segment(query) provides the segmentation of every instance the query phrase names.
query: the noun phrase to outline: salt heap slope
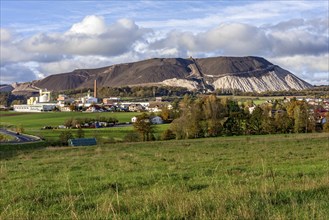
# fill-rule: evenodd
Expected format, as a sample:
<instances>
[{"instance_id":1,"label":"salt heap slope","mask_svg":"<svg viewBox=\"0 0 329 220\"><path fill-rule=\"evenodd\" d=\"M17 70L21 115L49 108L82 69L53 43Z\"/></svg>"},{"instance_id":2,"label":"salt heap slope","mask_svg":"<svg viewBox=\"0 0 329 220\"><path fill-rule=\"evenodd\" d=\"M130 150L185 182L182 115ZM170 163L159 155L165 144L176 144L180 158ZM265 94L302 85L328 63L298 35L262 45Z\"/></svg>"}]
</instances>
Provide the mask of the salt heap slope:
<instances>
[{"instance_id":1,"label":"salt heap slope","mask_svg":"<svg viewBox=\"0 0 329 220\"><path fill-rule=\"evenodd\" d=\"M257 57L222 57L218 58L209 58L197 60L198 63L202 72L206 73L204 76L208 82L212 84L216 89L237 90L245 92L254 92L277 91L285 91L293 89L298 90L306 89L312 87L310 84L302 80L290 72L278 66L271 63L263 58Z\"/></svg>"},{"instance_id":2,"label":"salt heap slope","mask_svg":"<svg viewBox=\"0 0 329 220\"><path fill-rule=\"evenodd\" d=\"M162 85L186 87L191 90L210 91L218 89L231 90L239 90L243 92L258 92L273 91L292 90L290 89L300 90L312 87L310 84L300 79L290 72L279 67L260 57L250 57L216 57L195 59L193 58L156 58L137 62L120 64L96 69L86 69L76 70L72 72L52 75L40 80L33 82L34 86L55 91L85 88L92 88L94 80L97 80L98 87L109 86L109 87Z\"/></svg>"}]
</instances>

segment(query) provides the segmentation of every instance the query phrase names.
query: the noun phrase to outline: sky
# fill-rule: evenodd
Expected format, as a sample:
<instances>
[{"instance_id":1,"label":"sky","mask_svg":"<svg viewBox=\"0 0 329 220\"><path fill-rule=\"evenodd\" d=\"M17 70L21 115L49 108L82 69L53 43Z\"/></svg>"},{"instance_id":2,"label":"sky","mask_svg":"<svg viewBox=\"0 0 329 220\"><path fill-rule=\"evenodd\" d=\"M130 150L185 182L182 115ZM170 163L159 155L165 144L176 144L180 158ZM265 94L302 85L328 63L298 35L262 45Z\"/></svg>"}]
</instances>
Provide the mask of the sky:
<instances>
[{"instance_id":1,"label":"sky","mask_svg":"<svg viewBox=\"0 0 329 220\"><path fill-rule=\"evenodd\" d=\"M329 85L329 2L325 0L319 0L249 1L245 0L235 1L214 1L156 0L140 1L134 0L118 1L92 1L40 0L36 1L22 0L0 0L1 18L0 40L1 44L1 65L0 84L10 84L16 82L24 82L41 79L47 76L83 68L96 68L115 64L131 62L158 57L189 57L200 58L218 56L260 56L277 65L288 70L304 80L314 85Z\"/></svg>"}]
</instances>

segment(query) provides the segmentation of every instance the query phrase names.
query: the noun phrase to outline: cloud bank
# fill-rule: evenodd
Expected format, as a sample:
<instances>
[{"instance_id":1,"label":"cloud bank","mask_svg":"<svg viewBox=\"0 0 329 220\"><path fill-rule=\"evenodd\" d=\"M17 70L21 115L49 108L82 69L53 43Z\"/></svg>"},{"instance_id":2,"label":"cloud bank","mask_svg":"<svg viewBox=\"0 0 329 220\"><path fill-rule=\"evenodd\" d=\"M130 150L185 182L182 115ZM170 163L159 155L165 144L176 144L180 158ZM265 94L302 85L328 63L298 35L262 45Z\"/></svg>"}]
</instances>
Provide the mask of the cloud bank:
<instances>
[{"instance_id":1,"label":"cloud bank","mask_svg":"<svg viewBox=\"0 0 329 220\"><path fill-rule=\"evenodd\" d=\"M297 19L292 19L270 24L262 24L256 25L239 22L218 22L205 30L193 31L174 29L163 30L149 27L144 27L131 19L124 18L108 24L103 16L95 15L89 15L62 32L39 32L30 36L23 36L13 30L1 28L1 83L11 83L15 81L23 82L42 78L52 74L67 72L79 68L94 68L124 62L129 62L156 57L185 57L192 56L196 57L219 56L262 56L272 62L289 70L301 78L313 84L328 84L329 52L329 44L328 39L329 27L327 18Z\"/></svg>"}]
</instances>

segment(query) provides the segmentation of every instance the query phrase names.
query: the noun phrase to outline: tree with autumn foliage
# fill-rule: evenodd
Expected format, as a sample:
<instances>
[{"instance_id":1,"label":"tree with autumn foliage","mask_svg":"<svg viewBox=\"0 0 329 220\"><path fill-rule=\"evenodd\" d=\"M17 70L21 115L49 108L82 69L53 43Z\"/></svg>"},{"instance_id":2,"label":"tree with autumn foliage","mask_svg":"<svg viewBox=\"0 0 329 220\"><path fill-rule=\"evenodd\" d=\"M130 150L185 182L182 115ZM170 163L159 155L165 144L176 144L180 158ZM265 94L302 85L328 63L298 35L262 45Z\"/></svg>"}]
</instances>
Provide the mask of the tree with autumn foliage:
<instances>
[{"instance_id":1,"label":"tree with autumn foliage","mask_svg":"<svg viewBox=\"0 0 329 220\"><path fill-rule=\"evenodd\" d=\"M154 125L151 123L149 114L144 113L141 115L137 116L137 119L133 126L136 132L140 134L142 141L149 141L153 139L154 135Z\"/></svg>"}]
</instances>

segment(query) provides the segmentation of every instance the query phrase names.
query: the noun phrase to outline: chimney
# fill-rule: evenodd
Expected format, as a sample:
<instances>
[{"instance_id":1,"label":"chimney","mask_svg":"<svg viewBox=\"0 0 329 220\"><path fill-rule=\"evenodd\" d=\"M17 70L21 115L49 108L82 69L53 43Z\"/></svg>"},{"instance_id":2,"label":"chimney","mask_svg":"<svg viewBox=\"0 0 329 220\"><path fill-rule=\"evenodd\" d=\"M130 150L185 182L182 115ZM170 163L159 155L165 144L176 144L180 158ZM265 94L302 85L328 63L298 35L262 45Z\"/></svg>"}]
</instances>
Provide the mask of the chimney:
<instances>
[{"instance_id":1,"label":"chimney","mask_svg":"<svg viewBox=\"0 0 329 220\"><path fill-rule=\"evenodd\" d=\"M97 98L97 80L94 80L94 97Z\"/></svg>"}]
</instances>

